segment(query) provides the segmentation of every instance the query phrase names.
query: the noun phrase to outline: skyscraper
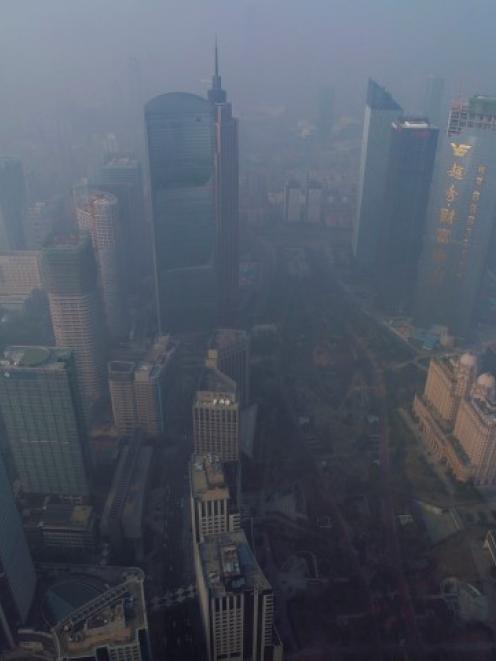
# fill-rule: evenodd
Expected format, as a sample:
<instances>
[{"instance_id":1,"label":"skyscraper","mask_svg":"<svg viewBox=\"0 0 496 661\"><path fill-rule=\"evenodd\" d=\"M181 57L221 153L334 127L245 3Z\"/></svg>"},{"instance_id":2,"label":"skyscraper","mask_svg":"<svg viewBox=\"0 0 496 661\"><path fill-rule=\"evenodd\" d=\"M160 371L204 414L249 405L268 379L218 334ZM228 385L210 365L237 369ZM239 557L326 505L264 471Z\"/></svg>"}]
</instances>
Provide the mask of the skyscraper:
<instances>
[{"instance_id":1,"label":"skyscraper","mask_svg":"<svg viewBox=\"0 0 496 661\"><path fill-rule=\"evenodd\" d=\"M214 454L221 462L231 462L239 460L240 448L240 407L237 397L237 390L236 383L230 378L216 369L207 368L193 405L193 441L194 453L198 455Z\"/></svg>"},{"instance_id":2,"label":"skyscraper","mask_svg":"<svg viewBox=\"0 0 496 661\"><path fill-rule=\"evenodd\" d=\"M33 600L36 584L36 575L26 540L20 516L15 503L10 483L1 456L0 457L0 598L0 650L6 646L15 647L15 633L17 626L24 624L28 615Z\"/></svg>"},{"instance_id":3,"label":"skyscraper","mask_svg":"<svg viewBox=\"0 0 496 661\"><path fill-rule=\"evenodd\" d=\"M429 75L426 82L423 109L423 111L431 124L439 128L442 123L442 109L444 89L444 85L445 81L442 77L434 75Z\"/></svg>"},{"instance_id":4,"label":"skyscraper","mask_svg":"<svg viewBox=\"0 0 496 661\"><path fill-rule=\"evenodd\" d=\"M54 236L43 252L42 265L44 283L48 296L53 329L57 346L71 349L74 353L78 379L85 412L89 414L93 405L103 396L105 379L103 316L97 284L97 268L91 242L88 235L81 236L73 235Z\"/></svg>"},{"instance_id":5,"label":"skyscraper","mask_svg":"<svg viewBox=\"0 0 496 661\"><path fill-rule=\"evenodd\" d=\"M112 193L102 192L89 192L80 196L76 200L76 214L80 231L89 233L91 238L98 267L99 281L107 330L112 338L125 337L127 328L126 324L122 273L124 269L121 232L119 220L119 211L117 198Z\"/></svg>"},{"instance_id":6,"label":"skyscraper","mask_svg":"<svg viewBox=\"0 0 496 661\"><path fill-rule=\"evenodd\" d=\"M207 367L214 368L227 375L236 383L239 402L243 408L250 404L250 345L249 336L246 331L231 329L218 329L212 337L207 352Z\"/></svg>"},{"instance_id":7,"label":"skyscraper","mask_svg":"<svg viewBox=\"0 0 496 661\"><path fill-rule=\"evenodd\" d=\"M381 234L384 211L383 207L391 137L391 125L402 113L402 109L385 88L379 86L374 80L369 80L368 84L361 152L357 210L353 230L353 251L356 264L359 268L366 270L374 266L377 260L379 239Z\"/></svg>"},{"instance_id":8,"label":"skyscraper","mask_svg":"<svg viewBox=\"0 0 496 661\"><path fill-rule=\"evenodd\" d=\"M333 125L334 117L334 89L330 86L325 86L320 90L318 102L318 112L317 125L318 133L322 146L324 146L329 142Z\"/></svg>"},{"instance_id":9,"label":"skyscraper","mask_svg":"<svg viewBox=\"0 0 496 661\"><path fill-rule=\"evenodd\" d=\"M24 230L26 207L26 194L25 183L22 165L18 159L9 157L0 157L0 251L20 250L25 247Z\"/></svg>"},{"instance_id":10,"label":"skyscraper","mask_svg":"<svg viewBox=\"0 0 496 661\"><path fill-rule=\"evenodd\" d=\"M239 292L239 165L238 140L238 121L232 115L232 106L227 100L226 92L222 88L221 78L218 65L218 49L215 45L215 69L211 88L208 93L208 99L212 103L215 123L214 165L215 171L215 209L217 232L216 260L219 313L219 321L223 324L232 324L236 321Z\"/></svg>"},{"instance_id":11,"label":"skyscraper","mask_svg":"<svg viewBox=\"0 0 496 661\"><path fill-rule=\"evenodd\" d=\"M491 240L494 235L496 207L496 130L496 98L474 97L464 107L454 106L449 126L450 138L443 147L437 165L437 169L429 203L428 224L423 248L416 293L415 313L417 324L428 327L434 324L446 325L454 335L464 337L469 333L472 325L476 303L487 262Z\"/></svg>"},{"instance_id":12,"label":"skyscraper","mask_svg":"<svg viewBox=\"0 0 496 661\"><path fill-rule=\"evenodd\" d=\"M126 292L134 292L144 273L151 272L150 262L152 257L150 229L145 217L145 208L143 178L140 163L130 155L118 155L106 161L99 171L93 183L94 187L102 191L107 191L115 195L119 202L119 222L123 257L126 267L122 275Z\"/></svg>"},{"instance_id":13,"label":"skyscraper","mask_svg":"<svg viewBox=\"0 0 496 661\"><path fill-rule=\"evenodd\" d=\"M424 232L427 206L432 177L437 142L438 130L434 128L424 119L405 119L394 120L391 127L390 150L384 202L384 218L378 253L377 270L379 278L378 294L380 303L389 313L408 312L411 306Z\"/></svg>"},{"instance_id":14,"label":"skyscraper","mask_svg":"<svg viewBox=\"0 0 496 661\"><path fill-rule=\"evenodd\" d=\"M214 124L211 104L205 99L189 93L169 93L157 97L148 102L145 108L153 215L154 262L159 332L201 330L213 325L217 310L217 281L215 265L216 239L214 181Z\"/></svg>"},{"instance_id":15,"label":"skyscraper","mask_svg":"<svg viewBox=\"0 0 496 661\"><path fill-rule=\"evenodd\" d=\"M53 494L72 499L85 499L89 496L88 475L90 462L88 443L72 353L68 350L34 346L30 347L8 347L0 364L0 410L5 427L8 445L23 492L30 494Z\"/></svg>"}]
</instances>

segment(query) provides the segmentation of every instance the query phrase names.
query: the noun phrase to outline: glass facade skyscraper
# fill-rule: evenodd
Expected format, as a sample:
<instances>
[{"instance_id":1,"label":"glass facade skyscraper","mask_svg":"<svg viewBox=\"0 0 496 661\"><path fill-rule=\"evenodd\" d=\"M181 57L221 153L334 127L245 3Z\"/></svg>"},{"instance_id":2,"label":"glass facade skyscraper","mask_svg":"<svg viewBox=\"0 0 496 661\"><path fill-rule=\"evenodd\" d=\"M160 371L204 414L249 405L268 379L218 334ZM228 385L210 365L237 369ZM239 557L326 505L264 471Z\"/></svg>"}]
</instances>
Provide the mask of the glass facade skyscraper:
<instances>
[{"instance_id":1,"label":"glass facade skyscraper","mask_svg":"<svg viewBox=\"0 0 496 661\"><path fill-rule=\"evenodd\" d=\"M148 102L145 108L153 215L154 261L159 331L164 332L201 330L212 326L215 320L217 304L215 260L216 239L213 162L214 128L211 104L205 99L189 93L169 93L157 97Z\"/></svg>"}]
</instances>

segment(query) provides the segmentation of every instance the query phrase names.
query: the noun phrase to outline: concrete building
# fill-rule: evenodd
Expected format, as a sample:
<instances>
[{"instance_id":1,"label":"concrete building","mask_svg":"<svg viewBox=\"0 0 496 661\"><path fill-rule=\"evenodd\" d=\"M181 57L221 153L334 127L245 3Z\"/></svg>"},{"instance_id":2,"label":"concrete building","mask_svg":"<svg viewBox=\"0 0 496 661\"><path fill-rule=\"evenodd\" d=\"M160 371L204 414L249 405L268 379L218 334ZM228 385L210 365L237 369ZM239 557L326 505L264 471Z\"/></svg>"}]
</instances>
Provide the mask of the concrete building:
<instances>
[{"instance_id":1,"label":"concrete building","mask_svg":"<svg viewBox=\"0 0 496 661\"><path fill-rule=\"evenodd\" d=\"M435 324L446 326L455 337L466 337L472 330L477 303L484 275L492 254L496 208L496 130L496 98L473 97L465 106L454 105L450 116L449 133L450 139L445 140L438 158L431 194L415 299L415 322L426 329Z\"/></svg>"},{"instance_id":2,"label":"concrete building","mask_svg":"<svg viewBox=\"0 0 496 661\"><path fill-rule=\"evenodd\" d=\"M93 508L88 505L56 504L49 503L40 508L31 510L24 516L24 529L31 548L60 554L65 560L72 555L90 554L96 548L96 518Z\"/></svg>"},{"instance_id":3,"label":"concrete building","mask_svg":"<svg viewBox=\"0 0 496 661\"><path fill-rule=\"evenodd\" d=\"M85 412L88 417L94 404L103 397L105 382L104 344L105 338L101 302L97 286L97 268L91 243L89 236L72 235L55 236L43 250L42 259L42 267L44 286L48 294L52 325L57 346L71 349L74 353L79 384Z\"/></svg>"},{"instance_id":4,"label":"concrete building","mask_svg":"<svg viewBox=\"0 0 496 661\"><path fill-rule=\"evenodd\" d=\"M0 157L0 252L23 250L25 246L24 228L26 211L26 192L24 176L22 165L18 159L10 157Z\"/></svg>"},{"instance_id":5,"label":"concrete building","mask_svg":"<svg viewBox=\"0 0 496 661\"><path fill-rule=\"evenodd\" d=\"M90 191L76 197L76 214L80 233L88 232L91 238L98 268L99 282L106 324L109 335L116 338L125 336L127 330L122 273L124 269L123 254L118 202L116 196L110 193Z\"/></svg>"},{"instance_id":6,"label":"concrete building","mask_svg":"<svg viewBox=\"0 0 496 661\"><path fill-rule=\"evenodd\" d=\"M217 237L216 226L214 175L214 121L211 103L196 95L184 93L170 93L156 97L147 103L145 110L153 215L154 257L159 333L206 330L214 325L218 310L217 277L215 258Z\"/></svg>"},{"instance_id":7,"label":"concrete building","mask_svg":"<svg viewBox=\"0 0 496 661\"><path fill-rule=\"evenodd\" d=\"M55 494L67 499L86 499L89 495L88 477L90 468L90 459L86 429L78 387L73 354L69 350L44 347L8 347L0 364L0 411L5 427L8 447L23 491L29 494Z\"/></svg>"},{"instance_id":8,"label":"concrete building","mask_svg":"<svg viewBox=\"0 0 496 661\"><path fill-rule=\"evenodd\" d=\"M353 252L356 264L361 269L366 271L375 266L378 252L378 242L382 232L383 214L383 207L390 148L392 122L402 115L402 109L385 88L381 87L373 80L369 80L368 85L362 141L359 177L357 209L353 229Z\"/></svg>"},{"instance_id":9,"label":"concrete building","mask_svg":"<svg viewBox=\"0 0 496 661\"><path fill-rule=\"evenodd\" d=\"M308 181L307 184L305 202L305 219L308 224L319 224L322 222L324 206L324 191L322 186L320 183L313 181Z\"/></svg>"},{"instance_id":10,"label":"concrete building","mask_svg":"<svg viewBox=\"0 0 496 661\"><path fill-rule=\"evenodd\" d=\"M297 182L291 181L286 184L284 199L284 205L285 221L289 224L302 223L305 203L305 198L300 186Z\"/></svg>"},{"instance_id":11,"label":"concrete building","mask_svg":"<svg viewBox=\"0 0 496 661\"><path fill-rule=\"evenodd\" d=\"M459 359L433 359L430 364L424 393L415 397L414 410L422 436L429 450L437 457L447 462L457 478L463 481L473 479L475 486L488 486L496 484L496 387L494 377L487 373L477 376L477 360L473 354L463 354Z\"/></svg>"},{"instance_id":12,"label":"concrete building","mask_svg":"<svg viewBox=\"0 0 496 661\"><path fill-rule=\"evenodd\" d=\"M206 536L221 533L237 531L240 527L240 521L239 504L237 500L237 485L234 483L236 476L231 473L231 481L229 477L229 467L220 463L217 458L211 455L201 456L193 455L190 464L190 489L191 517L193 532L193 541L195 545L204 541Z\"/></svg>"},{"instance_id":13,"label":"concrete building","mask_svg":"<svg viewBox=\"0 0 496 661\"><path fill-rule=\"evenodd\" d=\"M151 244L150 227L146 220L143 177L141 165L131 154L117 154L108 159L100 169L92 184L94 188L115 195L119 203L119 216L121 233L123 261L125 265L122 276L125 292L130 293L134 292L144 273L151 272L152 249Z\"/></svg>"},{"instance_id":14,"label":"concrete building","mask_svg":"<svg viewBox=\"0 0 496 661\"><path fill-rule=\"evenodd\" d=\"M218 370L207 368L204 374L193 405L193 450L196 455L214 455L222 462L238 461L240 452L240 405L238 401L236 384L233 380Z\"/></svg>"},{"instance_id":15,"label":"concrete building","mask_svg":"<svg viewBox=\"0 0 496 661\"><path fill-rule=\"evenodd\" d=\"M148 436L155 438L160 437L165 432L168 404L168 393L173 389L177 352L177 344L168 336L162 336L157 339L141 361L111 361L108 366L108 373L114 423L119 433L123 435L130 435L139 428Z\"/></svg>"},{"instance_id":16,"label":"concrete building","mask_svg":"<svg viewBox=\"0 0 496 661\"><path fill-rule=\"evenodd\" d=\"M207 352L207 367L216 369L230 377L236 384L238 396L241 407L249 406L250 400L250 341L248 333L242 330L223 328L216 331L211 338Z\"/></svg>"},{"instance_id":17,"label":"concrete building","mask_svg":"<svg viewBox=\"0 0 496 661\"><path fill-rule=\"evenodd\" d=\"M218 49L215 45L215 67L211 88L208 93L208 99L212 105L215 125L214 165L215 179L215 209L217 233L216 262L219 312L218 317L221 324L231 324L236 322L239 302L239 174L238 121L232 114L232 107L222 86L218 62Z\"/></svg>"},{"instance_id":18,"label":"concrete building","mask_svg":"<svg viewBox=\"0 0 496 661\"><path fill-rule=\"evenodd\" d=\"M7 307L21 308L34 289L42 289L39 253L36 251L14 251L6 253L0 253L0 305Z\"/></svg>"},{"instance_id":19,"label":"concrete building","mask_svg":"<svg viewBox=\"0 0 496 661\"><path fill-rule=\"evenodd\" d=\"M237 531L209 536L199 546L199 560L197 572L197 586L209 661L220 661L224 659L233 659L257 661L275 661L282 658L282 648L273 625L274 613L274 601L272 588L259 567L243 531Z\"/></svg>"},{"instance_id":20,"label":"concrete building","mask_svg":"<svg viewBox=\"0 0 496 661\"><path fill-rule=\"evenodd\" d=\"M16 628L25 623L32 604L36 587L36 575L24 533L20 516L16 506L12 490L2 458L0 457L0 558L0 649L7 647L15 647Z\"/></svg>"},{"instance_id":21,"label":"concrete building","mask_svg":"<svg viewBox=\"0 0 496 661\"><path fill-rule=\"evenodd\" d=\"M139 568L127 569L123 568L124 579L122 583L110 587L104 592L71 613L54 627L53 634L57 649L57 659L65 661L80 659L89 661L107 659L111 661L149 661L151 652L148 634L148 624L144 591L144 574Z\"/></svg>"},{"instance_id":22,"label":"concrete building","mask_svg":"<svg viewBox=\"0 0 496 661\"><path fill-rule=\"evenodd\" d=\"M54 225L58 217L55 204L44 201L38 201L28 208L25 231L26 239L26 247L31 250L39 250L41 249L53 230Z\"/></svg>"}]
</instances>

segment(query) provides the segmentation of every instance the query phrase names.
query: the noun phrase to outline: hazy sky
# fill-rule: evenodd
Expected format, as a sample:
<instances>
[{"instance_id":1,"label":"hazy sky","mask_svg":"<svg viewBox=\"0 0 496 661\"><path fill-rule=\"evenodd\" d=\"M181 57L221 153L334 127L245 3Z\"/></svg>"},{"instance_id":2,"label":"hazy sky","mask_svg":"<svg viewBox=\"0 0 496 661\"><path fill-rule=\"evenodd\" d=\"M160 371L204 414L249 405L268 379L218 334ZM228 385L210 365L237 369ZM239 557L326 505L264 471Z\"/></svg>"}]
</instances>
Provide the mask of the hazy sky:
<instances>
[{"instance_id":1,"label":"hazy sky","mask_svg":"<svg viewBox=\"0 0 496 661\"><path fill-rule=\"evenodd\" d=\"M215 32L219 36L223 80L240 115L259 104L293 104L302 99L314 100L319 84L334 84L342 111L361 107L366 79L370 75L387 85L405 106L414 110L428 72L435 72L446 76L451 93L496 93L494 63L496 56L496 0L0 0L0 84L14 109L22 103L34 114L38 108L65 107L75 103L98 104L126 92L130 57L136 57L141 64L145 95L180 89L202 92L211 73L211 53Z\"/></svg>"}]
</instances>

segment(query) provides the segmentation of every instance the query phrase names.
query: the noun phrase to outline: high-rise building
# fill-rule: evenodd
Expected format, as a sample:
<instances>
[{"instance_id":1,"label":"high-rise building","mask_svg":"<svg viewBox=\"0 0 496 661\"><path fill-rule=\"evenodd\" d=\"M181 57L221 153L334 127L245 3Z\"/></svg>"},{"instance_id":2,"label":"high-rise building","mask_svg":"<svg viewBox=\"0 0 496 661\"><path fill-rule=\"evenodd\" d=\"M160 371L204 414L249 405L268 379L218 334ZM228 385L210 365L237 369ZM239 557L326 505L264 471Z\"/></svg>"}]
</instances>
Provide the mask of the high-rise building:
<instances>
[{"instance_id":1,"label":"high-rise building","mask_svg":"<svg viewBox=\"0 0 496 661\"><path fill-rule=\"evenodd\" d=\"M240 522L239 503L237 503L237 484L229 484L228 471L213 455L200 456L194 454L190 463L190 492L193 535L193 543L197 544L204 541L206 536L239 530Z\"/></svg>"},{"instance_id":2,"label":"high-rise building","mask_svg":"<svg viewBox=\"0 0 496 661\"><path fill-rule=\"evenodd\" d=\"M120 227L118 201L114 194L106 192L89 192L76 198L76 214L80 233L88 232L91 238L98 267L99 281L107 330L111 337L118 338L126 335L126 324L122 273L125 269L123 260L121 231Z\"/></svg>"},{"instance_id":3,"label":"high-rise building","mask_svg":"<svg viewBox=\"0 0 496 661\"><path fill-rule=\"evenodd\" d=\"M465 337L471 330L475 308L487 262L494 231L496 208L496 131L492 130L496 125L496 98L476 97L463 107L454 105L449 124L450 139L445 141L437 163L434 183L431 192L426 233L423 248L416 291L415 314L417 324L426 327L436 324L446 325L454 336Z\"/></svg>"},{"instance_id":4,"label":"high-rise building","mask_svg":"<svg viewBox=\"0 0 496 661\"><path fill-rule=\"evenodd\" d=\"M94 188L111 193L116 196L119 202L119 216L122 244L122 251L124 262L126 266L122 275L126 292L134 292L144 273L151 271L150 264L152 257L150 228L146 220L143 177L140 162L130 155L117 155L106 161L99 171L93 182Z\"/></svg>"},{"instance_id":5,"label":"high-rise building","mask_svg":"<svg viewBox=\"0 0 496 661\"><path fill-rule=\"evenodd\" d=\"M90 465L88 441L78 389L73 356L69 350L35 346L31 347L8 347L0 364L0 410L5 427L8 447L23 491L28 494L52 494L71 499L85 499L89 496L88 476Z\"/></svg>"},{"instance_id":6,"label":"high-rise building","mask_svg":"<svg viewBox=\"0 0 496 661\"><path fill-rule=\"evenodd\" d=\"M442 77L435 75L429 75L426 82L424 98L423 111L431 124L436 127L440 128L442 123L442 114L444 87L445 82Z\"/></svg>"},{"instance_id":7,"label":"high-rise building","mask_svg":"<svg viewBox=\"0 0 496 661\"><path fill-rule=\"evenodd\" d=\"M136 362L119 360L111 361L108 366L109 385L115 426L120 434L129 435L138 429L142 430L146 435L155 438L160 436L165 432L168 406L168 394L174 387L174 369L177 345L168 336L163 336L158 338L142 360Z\"/></svg>"},{"instance_id":8,"label":"high-rise building","mask_svg":"<svg viewBox=\"0 0 496 661\"><path fill-rule=\"evenodd\" d=\"M221 76L219 75L217 43L215 49L215 69L211 88L208 93L208 99L212 103L215 125L214 168L215 174L215 208L217 235L216 260L219 313L219 321L223 324L231 324L235 322L237 314L239 291L239 164L238 137L238 120L232 116L232 106L227 100L226 92L222 88Z\"/></svg>"},{"instance_id":9,"label":"high-rise building","mask_svg":"<svg viewBox=\"0 0 496 661\"><path fill-rule=\"evenodd\" d=\"M305 219L308 224L319 224L322 222L324 206L324 191L322 185L318 182L308 180L307 183L305 201Z\"/></svg>"},{"instance_id":10,"label":"high-rise building","mask_svg":"<svg viewBox=\"0 0 496 661\"><path fill-rule=\"evenodd\" d=\"M275 661L282 658L282 647L278 639L274 626L274 599L272 587L262 572L248 543L244 531L239 531L206 536L204 540L199 546L199 559L197 571L197 587L209 661L220 661L224 659L250 659L254 661Z\"/></svg>"},{"instance_id":11,"label":"high-rise building","mask_svg":"<svg viewBox=\"0 0 496 661\"><path fill-rule=\"evenodd\" d=\"M250 341L247 331L223 328L216 331L212 337L207 350L207 367L214 368L227 375L236 383L239 403L243 408L250 404Z\"/></svg>"},{"instance_id":12,"label":"high-rise building","mask_svg":"<svg viewBox=\"0 0 496 661\"><path fill-rule=\"evenodd\" d=\"M22 250L25 246L24 227L26 208L26 190L22 164L18 159L9 157L0 157L0 251Z\"/></svg>"},{"instance_id":13,"label":"high-rise building","mask_svg":"<svg viewBox=\"0 0 496 661\"><path fill-rule=\"evenodd\" d=\"M317 126L319 138L322 144L324 145L328 143L330 139L334 120L334 89L330 86L325 86L320 91L318 102L318 111Z\"/></svg>"},{"instance_id":14,"label":"high-rise building","mask_svg":"<svg viewBox=\"0 0 496 661\"><path fill-rule=\"evenodd\" d=\"M475 355L467 353L457 358L445 358L433 359L430 363L424 392L416 396L413 410L418 422L422 438L428 449L437 459L447 464L457 478L462 481L472 480L476 486L494 486L496 482L496 383L493 375L489 373L478 374L477 359Z\"/></svg>"},{"instance_id":15,"label":"high-rise building","mask_svg":"<svg viewBox=\"0 0 496 661\"><path fill-rule=\"evenodd\" d=\"M380 86L373 80L369 80L368 85L362 141L358 191L358 201L353 230L353 251L356 264L360 269L365 270L375 267L384 214L384 197L392 132L391 125L402 113L402 109L386 89Z\"/></svg>"},{"instance_id":16,"label":"high-rise building","mask_svg":"<svg viewBox=\"0 0 496 661\"><path fill-rule=\"evenodd\" d=\"M41 289L42 285L40 268L39 251L11 251L13 252L0 253L0 296L16 295L27 296L35 289Z\"/></svg>"},{"instance_id":17,"label":"high-rise building","mask_svg":"<svg viewBox=\"0 0 496 661\"><path fill-rule=\"evenodd\" d=\"M207 367L193 405L193 443L194 453L198 455L212 454L222 462L239 461L240 445L240 405L237 398L237 390L236 383L230 378L218 370Z\"/></svg>"},{"instance_id":18,"label":"high-rise building","mask_svg":"<svg viewBox=\"0 0 496 661\"><path fill-rule=\"evenodd\" d=\"M185 93L169 93L157 97L148 102L145 109L153 216L154 261L159 332L201 330L213 326L217 311L217 281L215 264L216 238L214 182L214 124L211 102L196 95Z\"/></svg>"},{"instance_id":19,"label":"high-rise building","mask_svg":"<svg viewBox=\"0 0 496 661\"><path fill-rule=\"evenodd\" d=\"M15 635L17 627L25 623L31 607L36 587L36 576L22 525L21 518L16 506L12 490L2 458L0 456L0 527L1 531L0 540L0 650L6 646L15 647Z\"/></svg>"},{"instance_id":20,"label":"high-rise building","mask_svg":"<svg viewBox=\"0 0 496 661\"><path fill-rule=\"evenodd\" d=\"M284 194L284 207L285 221L289 224L300 223L303 219L303 214L305 198L298 182L291 181L286 184Z\"/></svg>"},{"instance_id":21,"label":"high-rise building","mask_svg":"<svg viewBox=\"0 0 496 661\"><path fill-rule=\"evenodd\" d=\"M104 344L105 339L102 308L97 285L97 267L89 235L80 236L72 234L61 236L54 236L43 252L42 265L44 285L48 295L52 324L57 346L71 349L74 354L84 410L88 414L95 403L103 396L105 379Z\"/></svg>"},{"instance_id":22,"label":"high-rise building","mask_svg":"<svg viewBox=\"0 0 496 661\"><path fill-rule=\"evenodd\" d=\"M424 234L427 207L437 145L438 129L434 128L424 119L404 119L394 121L391 128L389 160L384 201L384 215L382 231L378 248L377 273L379 277L378 295L380 304L390 313L408 312L411 306Z\"/></svg>"}]
</instances>

